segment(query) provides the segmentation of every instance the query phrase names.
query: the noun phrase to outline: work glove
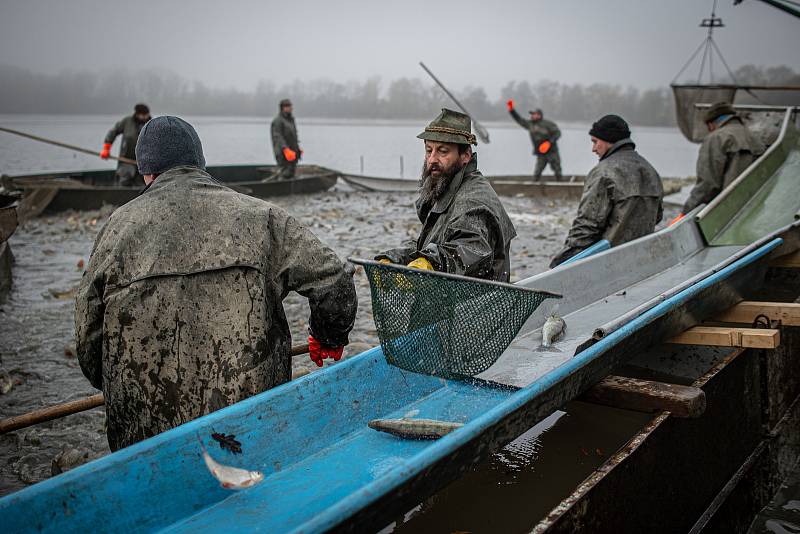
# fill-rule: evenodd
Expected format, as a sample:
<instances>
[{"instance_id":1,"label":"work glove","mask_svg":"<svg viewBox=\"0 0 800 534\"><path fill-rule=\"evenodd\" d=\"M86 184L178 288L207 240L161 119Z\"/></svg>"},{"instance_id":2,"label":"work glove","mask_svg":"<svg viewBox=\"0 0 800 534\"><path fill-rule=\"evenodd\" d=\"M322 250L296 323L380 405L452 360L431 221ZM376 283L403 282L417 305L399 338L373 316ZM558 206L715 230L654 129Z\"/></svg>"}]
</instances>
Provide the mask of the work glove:
<instances>
[{"instance_id":1,"label":"work glove","mask_svg":"<svg viewBox=\"0 0 800 534\"><path fill-rule=\"evenodd\" d=\"M507 108L509 112L513 111L514 107L514 104L513 99L509 99L506 104L507 104Z\"/></svg>"},{"instance_id":2,"label":"work glove","mask_svg":"<svg viewBox=\"0 0 800 534\"><path fill-rule=\"evenodd\" d=\"M109 143L104 143L103 147L100 153L100 157L103 159L108 159L110 156L110 152L112 145Z\"/></svg>"},{"instance_id":3,"label":"work glove","mask_svg":"<svg viewBox=\"0 0 800 534\"><path fill-rule=\"evenodd\" d=\"M430 270L434 270L434 269L430 261L423 257L419 257L408 264L407 267L419 269Z\"/></svg>"},{"instance_id":4,"label":"work glove","mask_svg":"<svg viewBox=\"0 0 800 534\"><path fill-rule=\"evenodd\" d=\"M284 146L283 151L283 155L285 159L289 162L294 162L297 158L297 153L289 148Z\"/></svg>"},{"instance_id":5,"label":"work glove","mask_svg":"<svg viewBox=\"0 0 800 534\"><path fill-rule=\"evenodd\" d=\"M318 367L323 367L323 359L331 358L335 361L339 361L343 354L344 347L340 346L334 347L323 345L312 335L309 335L308 340L310 357Z\"/></svg>"},{"instance_id":6,"label":"work glove","mask_svg":"<svg viewBox=\"0 0 800 534\"><path fill-rule=\"evenodd\" d=\"M544 154L546 154L550 149L552 145L551 144L549 140L546 140L541 143L540 144L538 148L539 153Z\"/></svg>"},{"instance_id":7,"label":"work glove","mask_svg":"<svg viewBox=\"0 0 800 534\"><path fill-rule=\"evenodd\" d=\"M667 226L671 226L677 223L685 217L685 214L681 213L670 222Z\"/></svg>"}]
</instances>

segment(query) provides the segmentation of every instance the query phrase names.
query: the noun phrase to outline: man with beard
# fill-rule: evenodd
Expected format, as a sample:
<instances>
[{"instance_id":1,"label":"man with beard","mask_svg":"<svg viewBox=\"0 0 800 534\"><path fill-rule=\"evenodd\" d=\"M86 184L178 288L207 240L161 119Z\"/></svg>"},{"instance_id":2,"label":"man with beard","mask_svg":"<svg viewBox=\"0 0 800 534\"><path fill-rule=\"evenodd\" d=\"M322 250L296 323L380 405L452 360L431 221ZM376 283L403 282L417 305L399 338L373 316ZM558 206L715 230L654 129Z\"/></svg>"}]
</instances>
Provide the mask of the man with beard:
<instances>
[{"instance_id":1,"label":"man with beard","mask_svg":"<svg viewBox=\"0 0 800 534\"><path fill-rule=\"evenodd\" d=\"M529 131L533 149L533 154L537 156L534 172L534 180L540 180L545 167L549 164L554 173L556 181L560 181L562 177L561 165L557 142L560 137L561 133L558 127L554 122L544 119L542 110L538 108L530 111L530 120L523 119L514 108L513 100L508 100L507 105L508 110L514 120L523 128Z\"/></svg>"},{"instance_id":2,"label":"man with beard","mask_svg":"<svg viewBox=\"0 0 800 534\"><path fill-rule=\"evenodd\" d=\"M604 239L615 246L651 233L663 215L662 201L663 186L659 175L649 162L636 152L628 125L622 118L616 115L606 115L593 124L589 133L592 144L592 151L601 159L586 177L577 215L567 236L564 248L553 259L549 267L555 267L597 242Z\"/></svg>"},{"instance_id":3,"label":"man with beard","mask_svg":"<svg viewBox=\"0 0 800 534\"><path fill-rule=\"evenodd\" d=\"M293 113L293 105L289 99L282 99L279 104L279 113L273 120L271 126L271 133L274 155L279 168L278 179L288 180L295 176L296 167L303 152L300 148Z\"/></svg>"},{"instance_id":4,"label":"man with beard","mask_svg":"<svg viewBox=\"0 0 800 534\"><path fill-rule=\"evenodd\" d=\"M471 131L471 120L467 115L444 108L440 115L416 137L423 139L426 153L420 185L420 195L416 203L416 210L423 227L418 239L404 246L381 253L374 258L385 263L392 263L485 279L507 282L510 276L510 242L516 235L513 225L491 185L477 168L477 157L470 146L478 143Z\"/></svg>"},{"instance_id":5,"label":"man with beard","mask_svg":"<svg viewBox=\"0 0 800 534\"><path fill-rule=\"evenodd\" d=\"M140 103L135 105L134 114L121 119L106 135L100 157L108 160L112 145L118 135L122 135L122 140L118 157L135 160L135 149L138 137L142 128L151 118L150 111L147 105ZM122 186L139 186L142 182L142 177L139 173L136 165L119 161L117 167L116 176Z\"/></svg>"}]
</instances>

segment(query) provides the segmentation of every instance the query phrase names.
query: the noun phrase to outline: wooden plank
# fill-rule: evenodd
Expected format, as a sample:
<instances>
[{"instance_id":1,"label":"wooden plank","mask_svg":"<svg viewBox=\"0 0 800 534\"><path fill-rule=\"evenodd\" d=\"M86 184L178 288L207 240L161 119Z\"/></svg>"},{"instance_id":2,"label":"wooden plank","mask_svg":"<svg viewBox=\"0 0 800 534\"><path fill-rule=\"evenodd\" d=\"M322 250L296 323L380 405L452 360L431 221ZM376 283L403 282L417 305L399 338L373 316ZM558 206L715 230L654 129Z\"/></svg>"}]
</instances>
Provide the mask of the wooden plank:
<instances>
[{"instance_id":1,"label":"wooden plank","mask_svg":"<svg viewBox=\"0 0 800 534\"><path fill-rule=\"evenodd\" d=\"M649 413L663 411L668 411L674 416L683 418L692 417L699 417L705 411L706 403L705 393L697 387L686 386L612 375L607 377L587 391L579 400L625 409Z\"/></svg>"},{"instance_id":2,"label":"wooden plank","mask_svg":"<svg viewBox=\"0 0 800 534\"><path fill-rule=\"evenodd\" d=\"M770 318L770 320L779 320L783 326L800 326L800 303L765 302L753 301L744 301L715 316L713 321L723 322L752 324L757 315L764 315Z\"/></svg>"},{"instance_id":3,"label":"wooden plank","mask_svg":"<svg viewBox=\"0 0 800 534\"><path fill-rule=\"evenodd\" d=\"M776 348L780 343L780 332L776 329L741 328L727 327L695 326L672 338L667 342L675 344L734 347L767 349Z\"/></svg>"},{"instance_id":4,"label":"wooden plank","mask_svg":"<svg viewBox=\"0 0 800 534\"><path fill-rule=\"evenodd\" d=\"M796 252L782 256L781 256L770 261L770 266L774 267L795 268L800 268L800 251L796 251Z\"/></svg>"}]
</instances>

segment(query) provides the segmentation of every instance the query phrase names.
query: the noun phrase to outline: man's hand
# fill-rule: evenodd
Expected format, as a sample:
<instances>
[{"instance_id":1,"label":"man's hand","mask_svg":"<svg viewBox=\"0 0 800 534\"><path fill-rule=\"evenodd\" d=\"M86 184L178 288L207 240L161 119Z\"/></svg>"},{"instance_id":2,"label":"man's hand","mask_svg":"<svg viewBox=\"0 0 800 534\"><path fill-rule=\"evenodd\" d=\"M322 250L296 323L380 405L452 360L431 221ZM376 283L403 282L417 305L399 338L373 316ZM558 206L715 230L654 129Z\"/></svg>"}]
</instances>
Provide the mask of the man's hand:
<instances>
[{"instance_id":1,"label":"man's hand","mask_svg":"<svg viewBox=\"0 0 800 534\"><path fill-rule=\"evenodd\" d=\"M423 257L419 257L408 264L407 267L426 270L435 270L430 262L430 261Z\"/></svg>"},{"instance_id":2,"label":"man's hand","mask_svg":"<svg viewBox=\"0 0 800 534\"><path fill-rule=\"evenodd\" d=\"M552 145L551 144L549 140L546 140L541 143L540 144L538 148L539 153L544 154L546 154L550 149Z\"/></svg>"},{"instance_id":3,"label":"man's hand","mask_svg":"<svg viewBox=\"0 0 800 534\"><path fill-rule=\"evenodd\" d=\"M331 358L335 361L339 361L342 357L344 348L343 346L333 347L323 345L310 334L308 340L310 357L318 367L323 367L323 360L327 358Z\"/></svg>"},{"instance_id":4,"label":"man's hand","mask_svg":"<svg viewBox=\"0 0 800 534\"><path fill-rule=\"evenodd\" d=\"M507 102L507 108L509 112L513 111L514 107L514 104L513 99L509 99Z\"/></svg>"},{"instance_id":5,"label":"man's hand","mask_svg":"<svg viewBox=\"0 0 800 534\"><path fill-rule=\"evenodd\" d=\"M103 159L108 159L110 156L110 152L112 145L108 143L104 143L103 147L100 153L100 157Z\"/></svg>"},{"instance_id":6,"label":"man's hand","mask_svg":"<svg viewBox=\"0 0 800 534\"><path fill-rule=\"evenodd\" d=\"M297 158L297 153L289 148L284 146L283 151L283 155L285 159L289 162L294 162Z\"/></svg>"}]
</instances>

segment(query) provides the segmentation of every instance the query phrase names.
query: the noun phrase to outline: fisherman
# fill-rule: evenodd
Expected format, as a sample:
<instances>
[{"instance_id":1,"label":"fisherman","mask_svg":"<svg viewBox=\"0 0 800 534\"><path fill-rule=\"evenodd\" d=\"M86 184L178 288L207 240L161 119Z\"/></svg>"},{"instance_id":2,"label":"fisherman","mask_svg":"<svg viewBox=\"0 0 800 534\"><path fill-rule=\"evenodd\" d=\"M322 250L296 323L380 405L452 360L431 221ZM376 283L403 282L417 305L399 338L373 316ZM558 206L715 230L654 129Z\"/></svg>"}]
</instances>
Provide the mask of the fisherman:
<instances>
[{"instance_id":1,"label":"fisherman","mask_svg":"<svg viewBox=\"0 0 800 534\"><path fill-rule=\"evenodd\" d=\"M117 136L122 135L122 140L118 157L135 161L135 148L140 131L151 118L149 107L144 103L135 104L134 114L119 120L106 135L100 157L107 160L110 156L110 150ZM119 161L116 172L116 177L122 186L135 186L141 184L142 176L138 173L137 166L133 164Z\"/></svg>"},{"instance_id":2,"label":"fisherman","mask_svg":"<svg viewBox=\"0 0 800 534\"><path fill-rule=\"evenodd\" d=\"M470 147L477 144L468 115L443 108L441 114L428 125L417 137L423 139L426 154L420 184L420 195L416 203L416 210L423 227L417 240L402 247L389 250L375 257L382 262L473 277L508 282L510 274L510 242L517 235L513 225L491 185L477 168L477 156Z\"/></svg>"},{"instance_id":3,"label":"fisherman","mask_svg":"<svg viewBox=\"0 0 800 534\"><path fill-rule=\"evenodd\" d=\"M295 177L296 167L303 153L299 146L297 131L293 114L293 105L289 99L282 99L279 104L279 113L273 120L271 126L271 134L274 154L279 168L279 172L277 178L287 180Z\"/></svg>"},{"instance_id":4,"label":"fisherman","mask_svg":"<svg viewBox=\"0 0 800 534\"><path fill-rule=\"evenodd\" d=\"M75 327L78 359L85 377L105 395L109 446L114 451L291 380L290 332L281 302L293 290L310 299L309 347L312 360L320 367L326 358L340 359L358 307L351 269L285 210L265 201L234 192L204 172L205 162L200 141L193 127L177 117L161 116L150 121L142 130L134 153L146 187L140 196L114 211L95 241L93 252L77 293Z\"/></svg>"},{"instance_id":5,"label":"fisherman","mask_svg":"<svg viewBox=\"0 0 800 534\"><path fill-rule=\"evenodd\" d=\"M560 181L562 177L561 165L557 142L561 135L559 128L554 122L543 118L543 112L539 108L529 111L530 120L523 119L514 108L514 103L511 99L506 102L508 110L512 117L520 126L529 131L530 136L533 147L533 154L537 156L534 172L534 180L540 180L545 167L549 164L554 173L556 181Z\"/></svg>"},{"instance_id":6,"label":"fisherman","mask_svg":"<svg viewBox=\"0 0 800 534\"><path fill-rule=\"evenodd\" d=\"M731 105L726 102L720 102L712 105L705 114L704 119L709 132L701 145L696 166L697 181L683 207L682 214L687 214L701 204L707 204L734 181L744 170L764 152L765 148L761 141L746 127Z\"/></svg>"},{"instance_id":7,"label":"fisherman","mask_svg":"<svg viewBox=\"0 0 800 534\"><path fill-rule=\"evenodd\" d=\"M628 124L618 115L606 115L594 123L590 131L592 150L601 160L586 177L577 215L567 236L564 248L553 259L549 267L555 267L597 242L604 239L615 246L651 233L663 215L663 188L659 173L635 150Z\"/></svg>"}]
</instances>

